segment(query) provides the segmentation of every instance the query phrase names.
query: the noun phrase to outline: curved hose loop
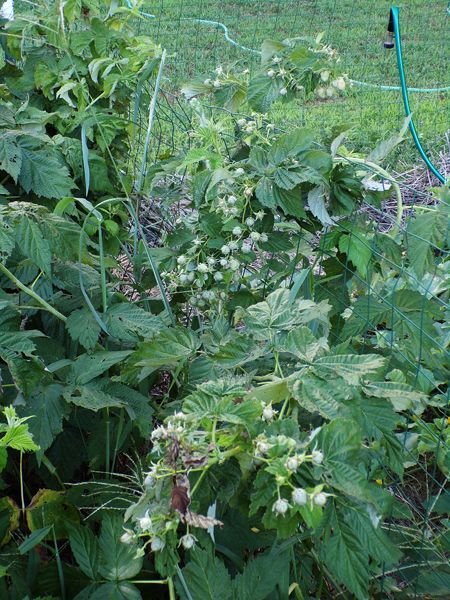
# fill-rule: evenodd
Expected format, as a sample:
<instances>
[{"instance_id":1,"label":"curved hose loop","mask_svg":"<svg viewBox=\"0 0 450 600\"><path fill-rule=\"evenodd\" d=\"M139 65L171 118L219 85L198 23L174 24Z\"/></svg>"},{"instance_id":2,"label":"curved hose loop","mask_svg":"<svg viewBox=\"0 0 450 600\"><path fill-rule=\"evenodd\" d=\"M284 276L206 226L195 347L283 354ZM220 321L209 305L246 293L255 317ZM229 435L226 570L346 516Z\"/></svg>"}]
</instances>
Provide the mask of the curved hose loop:
<instances>
[{"instance_id":1,"label":"curved hose loop","mask_svg":"<svg viewBox=\"0 0 450 600\"><path fill-rule=\"evenodd\" d=\"M401 41L399 17L399 7L392 7L390 14L394 29L397 63L403 100L406 116L411 118L409 124L410 131L417 149L422 158L429 169L438 179L442 184L446 183L444 176L440 173L430 160L422 146L412 118L405 73L404 68Z\"/></svg>"},{"instance_id":2,"label":"curved hose loop","mask_svg":"<svg viewBox=\"0 0 450 600\"><path fill-rule=\"evenodd\" d=\"M384 91L401 91L401 86L383 85L370 83L351 79L350 82L355 85L363 87L367 87L377 89ZM450 86L443 87L427 88L409 87L407 88L409 93L443 93L450 92Z\"/></svg>"}]
</instances>

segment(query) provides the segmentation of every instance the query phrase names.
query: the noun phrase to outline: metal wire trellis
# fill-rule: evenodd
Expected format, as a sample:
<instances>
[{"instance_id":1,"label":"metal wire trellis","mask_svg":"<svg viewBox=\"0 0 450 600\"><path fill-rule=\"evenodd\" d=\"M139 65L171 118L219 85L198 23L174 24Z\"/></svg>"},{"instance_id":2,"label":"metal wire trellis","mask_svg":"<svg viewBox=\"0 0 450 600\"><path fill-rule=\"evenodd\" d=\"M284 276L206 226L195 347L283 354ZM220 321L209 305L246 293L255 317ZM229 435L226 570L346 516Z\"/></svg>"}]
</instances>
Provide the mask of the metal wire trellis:
<instances>
[{"instance_id":1,"label":"metal wire trellis","mask_svg":"<svg viewBox=\"0 0 450 600\"><path fill-rule=\"evenodd\" d=\"M394 52L383 48L391 0L353 2L349 0L227 0L223 2L216 0L161 0L145 3L147 18L139 24L139 31L147 32L172 53L177 54L166 73L173 87L195 74L204 73L221 64L238 63L253 68L259 61L258 52L263 39L282 39L299 35L315 35L324 30L326 42L336 48L351 79L357 82L344 100L310 103L306 106L298 105L287 118L294 122L300 122L320 132L334 124L354 124L355 130L352 141L357 150L369 151L381 138L399 129L404 115ZM449 129L450 102L449 59L444 40L448 37L450 18L447 14L447 3L443 0L431 4L420 0L398 3L401 9L404 52L409 87L423 91L412 95L412 109L418 129L427 151L436 154L444 145L444 137ZM417 157L411 142L394 156L393 163L413 164Z\"/></svg>"}]
</instances>

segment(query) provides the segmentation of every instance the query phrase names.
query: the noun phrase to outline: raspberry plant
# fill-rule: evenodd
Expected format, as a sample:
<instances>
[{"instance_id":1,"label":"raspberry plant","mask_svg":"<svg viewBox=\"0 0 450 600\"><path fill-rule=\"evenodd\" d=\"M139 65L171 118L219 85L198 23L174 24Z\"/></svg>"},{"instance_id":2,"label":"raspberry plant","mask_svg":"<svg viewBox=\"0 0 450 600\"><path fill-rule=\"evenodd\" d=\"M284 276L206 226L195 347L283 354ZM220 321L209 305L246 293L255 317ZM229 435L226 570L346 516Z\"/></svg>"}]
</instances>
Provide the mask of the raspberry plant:
<instances>
[{"instance_id":1,"label":"raspberry plant","mask_svg":"<svg viewBox=\"0 0 450 600\"><path fill-rule=\"evenodd\" d=\"M367 160L344 147L345 132L318 142L302 127L286 132L272 117L272 104L314 97L325 100L347 89L336 54L319 39L264 43L260 69L252 74L223 66L182 87L192 119L189 143L156 158L150 169L142 158L140 107L152 108L147 83L161 73L166 54L146 36L135 36L132 25L139 12L105 0L69 0L54 6L40 3L31 14L20 14L1 31L0 138L0 383L6 423L1 424L0 587L2 597L145 598L167 589L170 598L210 598L405 597L397 574L406 573L412 589L446 593L445 483L448 477L448 423L445 416L448 370L441 351L448 343L448 285L446 252L449 197L446 188L434 190L436 205L402 224L401 196L397 190L397 227L381 233L362 209L379 207L386 193L372 191L374 177L391 178L377 163L400 139L385 141ZM401 485L425 460L434 466L433 501L418 518L402 495ZM150 247L138 217L142 201L170 188L169 198L159 208L169 226L160 236L158 249Z\"/></svg>"}]
</instances>

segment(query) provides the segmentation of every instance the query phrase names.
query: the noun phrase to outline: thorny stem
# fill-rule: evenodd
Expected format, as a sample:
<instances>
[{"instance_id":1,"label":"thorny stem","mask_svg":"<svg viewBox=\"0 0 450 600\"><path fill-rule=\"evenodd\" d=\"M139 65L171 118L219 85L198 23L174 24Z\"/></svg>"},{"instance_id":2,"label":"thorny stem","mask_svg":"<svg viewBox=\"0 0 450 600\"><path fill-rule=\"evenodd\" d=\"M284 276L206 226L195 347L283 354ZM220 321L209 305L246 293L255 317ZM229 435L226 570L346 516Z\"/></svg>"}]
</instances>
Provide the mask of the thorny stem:
<instances>
[{"instance_id":1,"label":"thorny stem","mask_svg":"<svg viewBox=\"0 0 450 600\"><path fill-rule=\"evenodd\" d=\"M18 279L15 276L4 264L0 263L0 271L13 282L16 286L18 288L35 300L46 310L65 323L67 321L67 317L66 317L37 294L31 289L25 285Z\"/></svg>"}]
</instances>

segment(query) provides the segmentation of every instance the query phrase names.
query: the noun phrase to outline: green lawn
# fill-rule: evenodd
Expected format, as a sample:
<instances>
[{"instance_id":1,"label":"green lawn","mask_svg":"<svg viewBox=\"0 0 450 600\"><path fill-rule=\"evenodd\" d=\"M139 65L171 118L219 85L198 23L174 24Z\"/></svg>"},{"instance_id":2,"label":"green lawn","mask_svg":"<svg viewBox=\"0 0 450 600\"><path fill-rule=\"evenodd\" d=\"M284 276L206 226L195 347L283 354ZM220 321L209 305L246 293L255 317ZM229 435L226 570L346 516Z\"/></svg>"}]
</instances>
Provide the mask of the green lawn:
<instances>
[{"instance_id":1,"label":"green lawn","mask_svg":"<svg viewBox=\"0 0 450 600\"><path fill-rule=\"evenodd\" d=\"M146 3L146 10L157 17L141 22L140 31L146 31L175 55L168 63L166 86L185 80L193 74L205 71L220 64L237 61L251 65L258 61L258 56L235 47L225 41L222 30L210 25L201 24L189 19L197 18L221 21L229 28L230 36L244 46L257 48L264 39L289 37L326 32L325 40L337 48L350 78L374 84L399 84L394 50L384 50L383 44L391 2L386 0L155 0ZM277 110L278 117L290 123L305 124L319 131L344 123L355 125L352 141L355 148L367 150L400 127L404 115L400 92L389 92L355 86L346 98ZM449 35L450 17L447 13L447 0L402 0L396 3L401 9L400 13L404 55L408 85L416 87L436 87L450 85L449 52ZM445 133L449 131L450 93L411 93L411 103L419 133L427 150L435 154L445 146ZM420 160L412 144L408 142L402 148L400 157L403 163L411 164Z\"/></svg>"}]
</instances>

